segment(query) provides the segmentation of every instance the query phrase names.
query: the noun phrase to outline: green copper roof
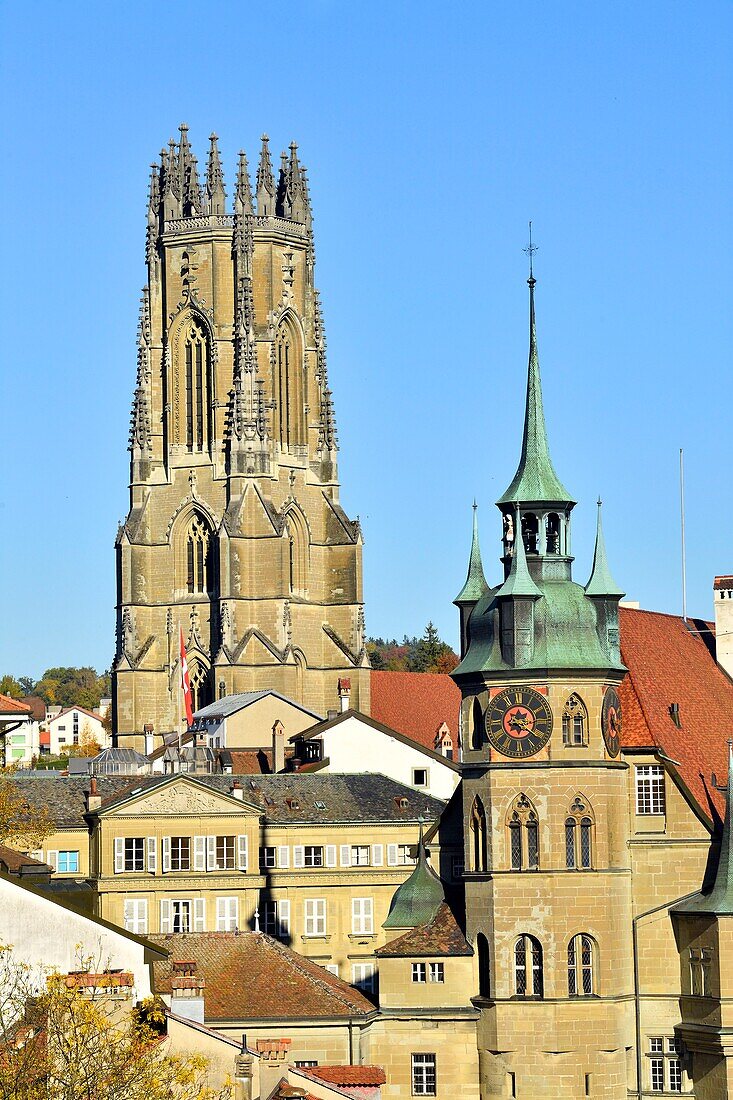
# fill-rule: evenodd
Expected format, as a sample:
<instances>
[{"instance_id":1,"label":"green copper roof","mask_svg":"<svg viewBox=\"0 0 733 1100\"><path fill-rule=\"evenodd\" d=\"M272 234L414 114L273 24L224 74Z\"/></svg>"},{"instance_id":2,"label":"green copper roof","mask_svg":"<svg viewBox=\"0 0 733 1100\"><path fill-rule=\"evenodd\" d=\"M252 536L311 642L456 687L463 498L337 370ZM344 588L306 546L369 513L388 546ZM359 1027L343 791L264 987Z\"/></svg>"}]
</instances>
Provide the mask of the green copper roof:
<instances>
[{"instance_id":1,"label":"green copper roof","mask_svg":"<svg viewBox=\"0 0 733 1100\"><path fill-rule=\"evenodd\" d=\"M530 290L530 342L525 417L521 455L518 468L508 489L497 501L498 505L521 503L545 503L557 505L575 503L556 475L550 456L543 407L539 362L537 348L534 302L535 279L531 276L528 282Z\"/></svg>"},{"instance_id":2,"label":"green copper roof","mask_svg":"<svg viewBox=\"0 0 733 1100\"><path fill-rule=\"evenodd\" d=\"M469 566L466 581L462 589L453 602L458 605L462 603L476 602L490 590L485 577L482 565L479 543L477 516L477 506L474 501L473 510L473 530Z\"/></svg>"},{"instance_id":3,"label":"green copper roof","mask_svg":"<svg viewBox=\"0 0 733 1100\"><path fill-rule=\"evenodd\" d=\"M733 745L729 740L727 792L727 802L719 855L715 878L712 889L706 893L701 892L673 907L676 911L733 916L733 845L731 841L731 811L733 804Z\"/></svg>"},{"instance_id":4,"label":"green copper roof","mask_svg":"<svg viewBox=\"0 0 733 1100\"><path fill-rule=\"evenodd\" d=\"M517 507L514 522L516 535L513 546L513 552L509 574L505 581L496 594L497 599L508 597L526 597L538 599L542 597L542 593L530 575L527 563L524 542L521 532L521 519L519 510Z\"/></svg>"},{"instance_id":5,"label":"green copper roof","mask_svg":"<svg viewBox=\"0 0 733 1100\"><path fill-rule=\"evenodd\" d=\"M624 593L618 587L612 576L608 565L602 526L602 518L601 513L602 503L600 498L597 503L598 508L597 517L597 529L592 569L590 577L585 587L586 595L599 597L603 596L616 597L620 598Z\"/></svg>"},{"instance_id":6,"label":"green copper roof","mask_svg":"<svg viewBox=\"0 0 733 1100\"><path fill-rule=\"evenodd\" d=\"M428 864L423 841L421 827L418 848L418 859L417 864L411 875L398 888L393 896L389 913L383 924L383 928L414 928L427 923L433 919L445 897L441 881Z\"/></svg>"}]
</instances>

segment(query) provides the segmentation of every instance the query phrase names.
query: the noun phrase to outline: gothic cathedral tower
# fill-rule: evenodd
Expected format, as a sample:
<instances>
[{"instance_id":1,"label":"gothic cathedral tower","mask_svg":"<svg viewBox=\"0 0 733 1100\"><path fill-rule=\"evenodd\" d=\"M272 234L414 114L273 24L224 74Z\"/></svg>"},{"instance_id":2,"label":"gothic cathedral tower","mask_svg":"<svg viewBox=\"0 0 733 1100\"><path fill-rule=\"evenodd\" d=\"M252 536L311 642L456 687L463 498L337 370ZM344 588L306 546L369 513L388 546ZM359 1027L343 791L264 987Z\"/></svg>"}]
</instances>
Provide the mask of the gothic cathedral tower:
<instances>
[{"instance_id":1,"label":"gothic cathedral tower","mask_svg":"<svg viewBox=\"0 0 733 1100\"><path fill-rule=\"evenodd\" d=\"M314 273L315 256L307 179L293 143L275 175L264 136L253 199L245 154L240 152L232 214L226 212L226 194L216 135L212 135L203 187L184 125L178 143L171 141L151 173L146 246L148 284L143 291L138 338L138 365L131 426L130 510L117 536L117 647L113 670L114 716L118 745L138 745L146 724L158 734L179 729L179 630L184 633L195 708L226 694L270 687L324 715L337 702L339 677L350 677L352 705L369 712L369 672L365 648L362 594L362 539L358 521L349 520L339 502L336 425L326 368L326 338Z\"/></svg>"},{"instance_id":2,"label":"gothic cathedral tower","mask_svg":"<svg viewBox=\"0 0 733 1100\"><path fill-rule=\"evenodd\" d=\"M548 449L541 392L534 309L535 279L530 275L530 346L524 431L519 469L498 503L503 525L503 582L491 589L484 578L475 526L468 579L456 602L461 614L462 660L453 675L462 692L462 728L466 731L463 770L463 796L467 929L479 961L479 1042L482 1100L511 1096L541 1098L625 1097L633 1034L632 926L626 768L619 756L620 706L616 690L625 673L619 656L618 591L607 566L599 512L593 570L585 588L572 581L571 514L575 503L556 475Z\"/></svg>"}]
</instances>

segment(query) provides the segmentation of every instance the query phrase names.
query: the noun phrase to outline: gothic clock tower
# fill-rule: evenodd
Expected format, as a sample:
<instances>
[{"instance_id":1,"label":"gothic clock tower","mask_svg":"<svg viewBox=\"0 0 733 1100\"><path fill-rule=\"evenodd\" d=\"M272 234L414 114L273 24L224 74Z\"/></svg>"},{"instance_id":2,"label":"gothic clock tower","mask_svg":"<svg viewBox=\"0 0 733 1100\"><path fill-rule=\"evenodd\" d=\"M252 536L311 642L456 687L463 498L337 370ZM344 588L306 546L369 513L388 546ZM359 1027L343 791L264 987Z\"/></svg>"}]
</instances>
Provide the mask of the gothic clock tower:
<instances>
[{"instance_id":1,"label":"gothic clock tower","mask_svg":"<svg viewBox=\"0 0 733 1100\"><path fill-rule=\"evenodd\" d=\"M534 307L535 279L529 275L530 343L525 417L519 468L497 504L501 514L503 580L490 588L483 573L475 528L467 582L456 601L461 613L462 660L453 675L462 692L464 840L467 930L479 960L479 1041L482 1100L504 1097L626 1097L627 1052L633 1046L631 915L631 880L627 845L626 766L619 757L620 706L616 690L625 673L619 650L618 603L621 594L607 568L600 509L592 573L585 588L572 580L571 516L575 503L556 474L549 452L542 402Z\"/></svg>"},{"instance_id":2,"label":"gothic clock tower","mask_svg":"<svg viewBox=\"0 0 733 1100\"><path fill-rule=\"evenodd\" d=\"M267 137L263 137L253 196L245 153L240 153L232 204L229 208L216 135L212 134L203 184L185 125L178 142L171 141L151 173L146 242L147 283L143 291L138 338L138 366L130 438L130 508L117 536L117 646L113 669L114 721L118 744L140 747L145 726L159 734L180 728L179 634L186 643L194 709L226 694L272 688L323 715L337 702L339 677L350 678L352 705L369 712L369 672L364 639L361 528L340 507L335 416L327 372L324 322L315 281L315 253L308 183L294 143L273 172Z\"/></svg>"}]
</instances>

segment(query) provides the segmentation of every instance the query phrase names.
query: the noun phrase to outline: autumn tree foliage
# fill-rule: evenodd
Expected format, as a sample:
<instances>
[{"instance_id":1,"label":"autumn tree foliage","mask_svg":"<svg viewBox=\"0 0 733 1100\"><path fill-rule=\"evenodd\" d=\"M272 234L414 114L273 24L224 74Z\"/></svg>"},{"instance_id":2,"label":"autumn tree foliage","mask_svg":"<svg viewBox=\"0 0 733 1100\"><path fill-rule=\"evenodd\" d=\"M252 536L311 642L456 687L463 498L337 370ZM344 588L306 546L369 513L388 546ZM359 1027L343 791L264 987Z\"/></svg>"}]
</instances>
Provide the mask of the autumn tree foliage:
<instances>
[{"instance_id":1,"label":"autumn tree foliage","mask_svg":"<svg viewBox=\"0 0 733 1100\"><path fill-rule=\"evenodd\" d=\"M367 640L367 650L373 668L388 671L397 671L449 673L458 665L458 657L449 645L441 639L433 623L429 621L421 638L405 636L400 644L396 639L371 638Z\"/></svg>"},{"instance_id":2,"label":"autumn tree foliage","mask_svg":"<svg viewBox=\"0 0 733 1100\"><path fill-rule=\"evenodd\" d=\"M13 768L0 772L0 842L24 852L30 852L40 848L45 840L55 829L54 820L47 806L32 804L22 793L12 779Z\"/></svg>"},{"instance_id":3,"label":"autumn tree foliage","mask_svg":"<svg viewBox=\"0 0 733 1100\"><path fill-rule=\"evenodd\" d=\"M112 986L117 974L97 973L87 967L75 975L36 974L8 947L0 947L0 1100L134 1100L222 1100L231 1096L231 1088L215 1089L208 1085L207 1060L197 1055L172 1054L165 1036L165 1009L155 998L134 1008L123 990Z\"/></svg>"}]
</instances>

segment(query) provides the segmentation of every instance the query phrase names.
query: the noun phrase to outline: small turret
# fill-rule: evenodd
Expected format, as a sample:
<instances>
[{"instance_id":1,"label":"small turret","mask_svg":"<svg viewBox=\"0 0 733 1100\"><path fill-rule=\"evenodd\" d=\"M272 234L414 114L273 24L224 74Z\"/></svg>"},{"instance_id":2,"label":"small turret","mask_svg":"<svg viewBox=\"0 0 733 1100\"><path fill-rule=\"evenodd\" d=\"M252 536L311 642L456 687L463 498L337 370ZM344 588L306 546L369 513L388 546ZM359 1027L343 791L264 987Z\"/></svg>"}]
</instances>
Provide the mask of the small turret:
<instances>
[{"instance_id":1,"label":"small turret","mask_svg":"<svg viewBox=\"0 0 733 1100\"><path fill-rule=\"evenodd\" d=\"M181 217L181 197L179 167L175 141L171 138L168 144L168 151L161 151L161 159L165 158L163 173L163 214L165 222Z\"/></svg>"},{"instance_id":2,"label":"small turret","mask_svg":"<svg viewBox=\"0 0 733 1100\"><path fill-rule=\"evenodd\" d=\"M611 575L607 560L602 524L602 502L600 497L597 502L597 528L592 569L590 577L585 587L585 594L595 606L599 641L608 658L615 664L620 663L620 644L618 604L624 593L619 588Z\"/></svg>"},{"instance_id":3,"label":"small turret","mask_svg":"<svg viewBox=\"0 0 733 1100\"><path fill-rule=\"evenodd\" d=\"M206 187L207 193L209 214L224 215L226 207L226 193L223 174L217 145L218 139L216 133L212 132L210 136L210 147L207 165L206 177L207 181Z\"/></svg>"},{"instance_id":4,"label":"small turret","mask_svg":"<svg viewBox=\"0 0 733 1100\"><path fill-rule=\"evenodd\" d=\"M463 587L453 602L459 609L460 616L461 658L465 655L469 642L469 622L471 614L479 600L488 593L489 587L483 570L479 542L477 515L477 505L474 500L473 507L473 525L471 549L467 577Z\"/></svg>"},{"instance_id":5,"label":"small turret","mask_svg":"<svg viewBox=\"0 0 733 1100\"><path fill-rule=\"evenodd\" d=\"M253 214L254 210L250 180L249 176L247 159L244 151L240 149L236 183L235 196L235 213L240 214Z\"/></svg>"},{"instance_id":6,"label":"small turret","mask_svg":"<svg viewBox=\"0 0 733 1100\"><path fill-rule=\"evenodd\" d=\"M272 216L275 212L275 184L269 150L269 137L263 133L261 150L256 181L257 203L257 215L262 216Z\"/></svg>"},{"instance_id":7,"label":"small turret","mask_svg":"<svg viewBox=\"0 0 733 1100\"><path fill-rule=\"evenodd\" d=\"M203 209L203 199L198 176L197 159L193 154L187 138L188 126L183 122L179 128L180 133L179 152L178 160L179 164L181 200L183 217L191 216L201 213Z\"/></svg>"},{"instance_id":8,"label":"small turret","mask_svg":"<svg viewBox=\"0 0 733 1100\"><path fill-rule=\"evenodd\" d=\"M297 144L293 141L290 145L290 158L288 168L288 183L287 187L290 211L289 215L292 220L302 223L306 223L307 200L302 171L297 155Z\"/></svg>"},{"instance_id":9,"label":"small turret","mask_svg":"<svg viewBox=\"0 0 733 1100\"><path fill-rule=\"evenodd\" d=\"M389 913L382 926L387 930L403 930L420 926L429 923L434 917L445 898L443 886L440 880L428 863L423 838L423 824L421 819L417 853L417 864L410 876L399 886L392 898Z\"/></svg>"}]
</instances>

